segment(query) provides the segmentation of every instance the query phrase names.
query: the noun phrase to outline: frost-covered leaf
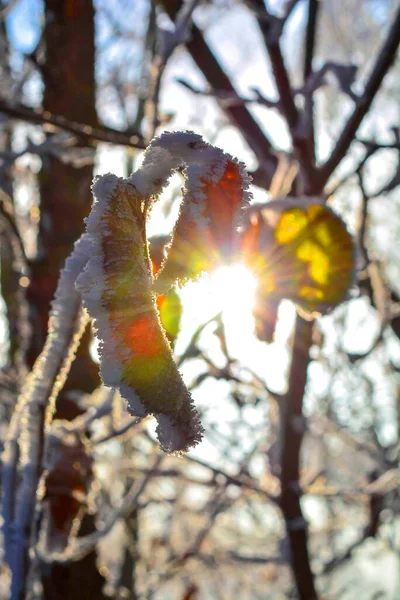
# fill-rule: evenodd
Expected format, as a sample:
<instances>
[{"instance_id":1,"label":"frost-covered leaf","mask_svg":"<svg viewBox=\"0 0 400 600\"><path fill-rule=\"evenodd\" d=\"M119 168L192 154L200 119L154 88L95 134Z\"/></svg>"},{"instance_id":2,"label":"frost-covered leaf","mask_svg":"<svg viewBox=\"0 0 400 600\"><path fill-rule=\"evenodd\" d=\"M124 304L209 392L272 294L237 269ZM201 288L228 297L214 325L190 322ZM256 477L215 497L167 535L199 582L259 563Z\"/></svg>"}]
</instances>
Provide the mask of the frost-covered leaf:
<instances>
[{"instance_id":1,"label":"frost-covered leaf","mask_svg":"<svg viewBox=\"0 0 400 600\"><path fill-rule=\"evenodd\" d=\"M312 316L324 314L344 300L353 279L354 251L352 240L343 221L318 198L289 198L284 200L271 202L260 211L252 213L243 232L241 247L248 265L255 273L259 281L255 311L259 329L262 333L263 327L262 321L269 321L268 309L269 305L284 298L292 300L305 313Z\"/></svg>"},{"instance_id":2,"label":"frost-covered leaf","mask_svg":"<svg viewBox=\"0 0 400 600\"><path fill-rule=\"evenodd\" d=\"M207 145L199 149L198 156L184 171L186 182L183 191L183 201L180 214L175 227L167 256L156 279L156 288L165 292L174 282L183 283L189 279L194 279L202 273L231 258L237 247L238 238L237 230L242 218L244 209L247 205L249 195L247 191L250 180L241 164L230 156L215 148Z\"/></svg>"},{"instance_id":3,"label":"frost-covered leaf","mask_svg":"<svg viewBox=\"0 0 400 600\"><path fill-rule=\"evenodd\" d=\"M100 342L101 374L106 385L118 390L127 401L129 411L136 416L155 415L159 422L157 431L161 445L167 451L184 451L201 440L202 430L198 415L173 359L170 345L175 339L180 327L181 307L179 296L171 289L176 281L182 281L214 266L221 257L230 257L237 239L237 229L242 211L247 202L248 177L242 165L221 150L204 142L201 137L191 132L166 133L153 140L145 153L141 167L126 180L109 175L97 179L93 187L95 202L87 221L87 235L91 243L91 256L75 284L90 315L94 320ZM152 205L175 170L183 173L185 180L181 209L170 245L165 252L162 244L150 244L150 256L146 233L146 220Z\"/></svg>"},{"instance_id":4,"label":"frost-covered leaf","mask_svg":"<svg viewBox=\"0 0 400 600\"><path fill-rule=\"evenodd\" d=\"M170 347L160 320L152 287L153 280L148 256L145 234L144 198L130 181L108 175L97 180L93 187L96 202L87 221L87 234L92 238L92 254L84 270L77 279L77 288L81 293L84 304L94 321L100 341L101 371L104 384L118 390L128 403L128 409L134 415L141 417L151 413L157 417L160 423L158 433L161 445L167 451L183 451L200 440L202 429L190 396L174 363Z\"/></svg>"}]
</instances>

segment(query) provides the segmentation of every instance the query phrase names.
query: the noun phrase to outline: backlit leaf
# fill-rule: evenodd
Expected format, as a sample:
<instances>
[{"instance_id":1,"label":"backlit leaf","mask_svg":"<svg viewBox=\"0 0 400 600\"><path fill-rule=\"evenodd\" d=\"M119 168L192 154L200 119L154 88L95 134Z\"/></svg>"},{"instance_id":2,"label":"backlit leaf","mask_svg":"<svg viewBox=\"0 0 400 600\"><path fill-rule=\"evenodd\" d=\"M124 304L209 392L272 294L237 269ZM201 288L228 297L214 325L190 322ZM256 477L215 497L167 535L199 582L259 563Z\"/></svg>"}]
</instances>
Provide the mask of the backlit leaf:
<instances>
[{"instance_id":1,"label":"backlit leaf","mask_svg":"<svg viewBox=\"0 0 400 600\"><path fill-rule=\"evenodd\" d=\"M94 185L94 191L97 201L87 221L87 232L92 238L92 254L87 266L77 280L77 286L82 295L85 306L94 320L97 334L100 339L101 371L104 384L118 390L127 401L130 412L140 418L152 412L159 420L158 433L161 445L167 451L183 451L200 440L202 429L189 393L173 360L169 343L161 323L152 288L153 279L144 236L144 217L140 208L143 204L143 198L133 184L113 176L107 176Z\"/></svg>"},{"instance_id":2,"label":"backlit leaf","mask_svg":"<svg viewBox=\"0 0 400 600\"><path fill-rule=\"evenodd\" d=\"M240 163L221 152L210 156L210 162L198 181L190 178L195 169L187 169L188 178L183 193L183 205L173 233L173 237L167 257L157 278L156 288L160 290L167 288L176 281L182 283L189 279L194 279L203 272L209 270L224 261L229 261L238 243L237 229L248 200L247 190L249 179Z\"/></svg>"},{"instance_id":3,"label":"backlit leaf","mask_svg":"<svg viewBox=\"0 0 400 600\"><path fill-rule=\"evenodd\" d=\"M157 295L156 302L160 317L161 323L166 333L167 338L173 347L179 332L182 313L182 303L174 287L166 294ZM165 250L166 246L169 241L169 236L159 236L150 239L150 254L153 276L157 274L165 257Z\"/></svg>"},{"instance_id":4,"label":"backlit leaf","mask_svg":"<svg viewBox=\"0 0 400 600\"><path fill-rule=\"evenodd\" d=\"M284 298L292 300L302 311L312 316L324 314L344 300L353 279L354 251L352 240L343 221L318 198L294 198L270 202L258 211L253 211L243 231L241 247L248 265L255 273L259 281L255 311L256 319L269 319L268 305Z\"/></svg>"},{"instance_id":5,"label":"backlit leaf","mask_svg":"<svg viewBox=\"0 0 400 600\"><path fill-rule=\"evenodd\" d=\"M182 304L179 296L175 288L173 288L165 295L161 295L157 297L157 305L159 312L161 323L172 346L173 346L180 330L180 325L182 313Z\"/></svg>"}]
</instances>

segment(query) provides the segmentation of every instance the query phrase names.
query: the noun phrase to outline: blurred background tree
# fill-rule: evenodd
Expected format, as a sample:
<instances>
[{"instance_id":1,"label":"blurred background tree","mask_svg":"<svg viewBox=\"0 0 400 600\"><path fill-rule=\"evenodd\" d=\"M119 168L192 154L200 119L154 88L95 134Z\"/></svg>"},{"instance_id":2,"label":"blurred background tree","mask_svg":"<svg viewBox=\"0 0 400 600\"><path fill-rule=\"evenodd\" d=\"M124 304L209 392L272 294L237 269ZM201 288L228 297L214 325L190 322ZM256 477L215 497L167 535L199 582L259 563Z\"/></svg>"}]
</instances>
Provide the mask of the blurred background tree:
<instances>
[{"instance_id":1,"label":"blurred background tree","mask_svg":"<svg viewBox=\"0 0 400 600\"><path fill-rule=\"evenodd\" d=\"M301 319L288 301L267 303L260 340L252 332L250 279L232 283L217 273L178 291L183 307L179 337L171 336L178 364L200 410L206 430L204 443L181 459L162 455L155 442L151 419L137 425L125 412L119 396L101 388L91 330L86 332L66 384L58 398L56 416L49 431L39 430L37 442L50 448L37 474L45 468L35 507L35 489L31 490L34 518L25 533L23 567L11 586L7 558L14 531L6 525L19 484L4 478L5 557L0 580L1 598L127 598L160 599L399 598L399 431L400 308L399 263L400 196L399 63L400 15L396 1L243 0L173 1L9 0L0 7L0 136L2 345L1 398L1 436L3 444L18 393L45 340L49 307L63 262L82 231L91 203L90 184L93 174L111 171L126 177L135 167L151 137L165 129L192 129L245 162L253 177L255 202L264 203L279 195L323 195L347 223L357 245L356 281L351 299L315 323ZM167 240L178 211L181 181L177 175L152 214L153 258ZM25 458L16 453L17 468Z\"/></svg>"}]
</instances>

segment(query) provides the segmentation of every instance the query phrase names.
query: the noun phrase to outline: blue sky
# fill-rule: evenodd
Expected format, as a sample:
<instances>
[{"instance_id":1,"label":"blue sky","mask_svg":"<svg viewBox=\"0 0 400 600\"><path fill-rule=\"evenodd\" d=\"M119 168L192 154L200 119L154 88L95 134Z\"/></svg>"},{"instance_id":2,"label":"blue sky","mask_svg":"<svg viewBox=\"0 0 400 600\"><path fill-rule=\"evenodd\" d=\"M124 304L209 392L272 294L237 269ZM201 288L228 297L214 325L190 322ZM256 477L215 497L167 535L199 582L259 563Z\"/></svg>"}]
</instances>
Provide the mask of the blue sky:
<instances>
[{"instance_id":1,"label":"blue sky","mask_svg":"<svg viewBox=\"0 0 400 600\"><path fill-rule=\"evenodd\" d=\"M35 49L40 37L40 23L43 12L43 2L40 0L18 0L7 16L6 21L7 32L14 48L18 51L25 53L30 53Z\"/></svg>"}]
</instances>

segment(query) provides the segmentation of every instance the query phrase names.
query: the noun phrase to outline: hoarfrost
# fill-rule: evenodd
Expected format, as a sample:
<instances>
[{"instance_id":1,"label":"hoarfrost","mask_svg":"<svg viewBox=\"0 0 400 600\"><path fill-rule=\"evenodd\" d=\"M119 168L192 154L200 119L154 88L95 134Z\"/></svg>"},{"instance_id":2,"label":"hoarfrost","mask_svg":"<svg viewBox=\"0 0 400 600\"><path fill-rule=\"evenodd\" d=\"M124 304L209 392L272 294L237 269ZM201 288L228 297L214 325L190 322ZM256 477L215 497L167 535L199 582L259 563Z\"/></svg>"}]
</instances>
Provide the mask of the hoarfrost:
<instances>
[{"instance_id":1,"label":"hoarfrost","mask_svg":"<svg viewBox=\"0 0 400 600\"><path fill-rule=\"evenodd\" d=\"M90 242L90 256L76 277L76 289L81 294L84 305L93 319L100 341L101 373L104 384L118 390L127 402L129 413L140 418L153 413L159 423L157 431L161 446L168 452L182 452L199 442L203 431L198 414L174 362L169 344L161 324L155 302L156 293L147 246L145 226L148 209L167 183L173 172L181 171L185 179L182 206L167 257L162 264L156 283L167 280L170 287L181 274L174 271L174 254L182 236L194 234L207 245L211 222L210 208L207 203L209 190L222 183L229 166L233 165L238 177L238 186L233 211L228 211L229 230L236 230L240 220L240 213L247 204L249 179L242 165L221 150L208 144L198 135L192 132L167 132L152 141L145 153L141 167L126 180L110 174L96 178L93 186L94 204L86 223L86 235Z\"/></svg>"}]
</instances>

